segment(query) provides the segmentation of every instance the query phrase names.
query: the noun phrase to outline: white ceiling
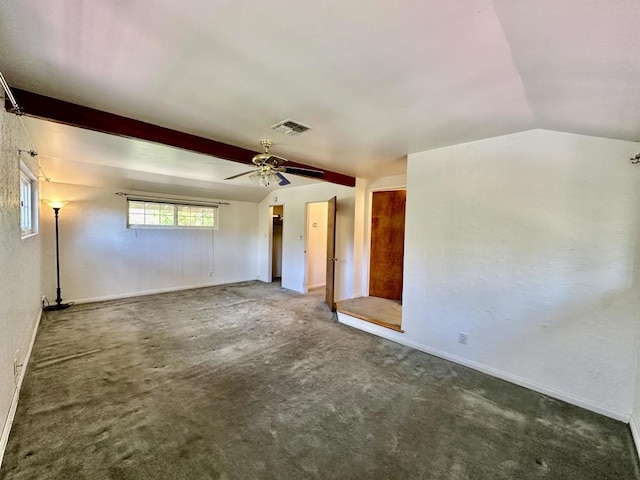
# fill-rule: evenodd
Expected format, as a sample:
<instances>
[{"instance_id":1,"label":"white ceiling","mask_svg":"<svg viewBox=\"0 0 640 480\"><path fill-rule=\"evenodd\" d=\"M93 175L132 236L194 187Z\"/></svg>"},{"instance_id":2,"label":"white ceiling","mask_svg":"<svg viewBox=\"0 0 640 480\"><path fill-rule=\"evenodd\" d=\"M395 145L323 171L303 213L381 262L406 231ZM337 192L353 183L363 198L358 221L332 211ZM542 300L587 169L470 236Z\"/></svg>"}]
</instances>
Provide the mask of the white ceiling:
<instances>
[{"instance_id":1,"label":"white ceiling","mask_svg":"<svg viewBox=\"0 0 640 480\"><path fill-rule=\"evenodd\" d=\"M275 141L274 153L323 168L369 178L404 173L406 154L534 128L542 128L638 141L640 137L640 50L639 46L640 0L469 0L377 1L349 0L251 2L239 0L137 0L133 2L110 0L3 0L0 21L0 69L12 86L258 151L258 139L268 137ZM85 168L110 171L115 183L119 175L189 188L220 191L220 198L243 194L238 187L247 180L219 184L228 172L238 173L243 167L207 157L97 134L79 133L71 128L49 128L45 122L28 120L38 150L56 175L68 181ZM272 124L290 117L314 128L295 138L269 130ZM244 199L265 195L248 190Z\"/></svg>"}]
</instances>

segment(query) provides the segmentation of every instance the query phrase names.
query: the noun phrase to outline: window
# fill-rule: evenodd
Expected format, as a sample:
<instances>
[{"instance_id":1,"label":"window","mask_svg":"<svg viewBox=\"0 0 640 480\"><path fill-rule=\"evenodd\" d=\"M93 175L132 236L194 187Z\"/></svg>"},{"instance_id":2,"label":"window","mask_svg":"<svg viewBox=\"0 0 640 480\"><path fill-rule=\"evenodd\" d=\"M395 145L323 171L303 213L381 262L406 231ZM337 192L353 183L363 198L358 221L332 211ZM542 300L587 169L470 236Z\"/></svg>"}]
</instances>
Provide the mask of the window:
<instances>
[{"instance_id":1,"label":"window","mask_svg":"<svg viewBox=\"0 0 640 480\"><path fill-rule=\"evenodd\" d=\"M217 206L210 206L186 204L179 204L159 202L153 202L138 200L128 200L128 227L191 228L201 228L218 229L217 210Z\"/></svg>"},{"instance_id":2,"label":"window","mask_svg":"<svg viewBox=\"0 0 640 480\"><path fill-rule=\"evenodd\" d=\"M184 205L177 205L177 216L178 214L177 222L179 226L192 227L214 227L215 223L214 214L215 210L211 207L207 207Z\"/></svg>"},{"instance_id":3,"label":"window","mask_svg":"<svg viewBox=\"0 0 640 480\"><path fill-rule=\"evenodd\" d=\"M21 236L24 237L37 233L37 209L34 208L37 204L36 196L35 179L27 167L21 163L20 172L20 216Z\"/></svg>"}]
</instances>

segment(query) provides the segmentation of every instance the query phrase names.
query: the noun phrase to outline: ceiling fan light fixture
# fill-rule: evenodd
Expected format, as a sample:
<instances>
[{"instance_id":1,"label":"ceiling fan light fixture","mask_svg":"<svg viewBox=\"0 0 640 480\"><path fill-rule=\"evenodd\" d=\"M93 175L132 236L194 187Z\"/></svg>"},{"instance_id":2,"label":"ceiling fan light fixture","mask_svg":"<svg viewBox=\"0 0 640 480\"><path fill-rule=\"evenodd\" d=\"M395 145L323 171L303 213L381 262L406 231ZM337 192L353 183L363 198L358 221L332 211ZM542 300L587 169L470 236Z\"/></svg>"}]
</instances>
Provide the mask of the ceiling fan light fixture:
<instances>
[{"instance_id":1,"label":"ceiling fan light fixture","mask_svg":"<svg viewBox=\"0 0 640 480\"><path fill-rule=\"evenodd\" d=\"M261 153L263 154L258 154L253 157L252 161L255 165L260 166L264 165L272 155L268 153Z\"/></svg>"},{"instance_id":2,"label":"ceiling fan light fixture","mask_svg":"<svg viewBox=\"0 0 640 480\"><path fill-rule=\"evenodd\" d=\"M279 181L274 174L270 169L261 169L249 175L249 179L253 182L260 186L267 187L272 183Z\"/></svg>"},{"instance_id":3,"label":"ceiling fan light fixture","mask_svg":"<svg viewBox=\"0 0 640 480\"><path fill-rule=\"evenodd\" d=\"M259 144L264 148L264 153L253 155L252 162L257 169L247 171L225 178L225 180L230 180L247 175L250 180L258 185L266 187L275 184L282 186L290 185L292 183L282 174L287 173L309 177L317 178L321 178L325 175L323 171L310 168L296 167L286 167L287 159L275 155L269 154L269 148L274 144L268 139L262 139Z\"/></svg>"}]
</instances>

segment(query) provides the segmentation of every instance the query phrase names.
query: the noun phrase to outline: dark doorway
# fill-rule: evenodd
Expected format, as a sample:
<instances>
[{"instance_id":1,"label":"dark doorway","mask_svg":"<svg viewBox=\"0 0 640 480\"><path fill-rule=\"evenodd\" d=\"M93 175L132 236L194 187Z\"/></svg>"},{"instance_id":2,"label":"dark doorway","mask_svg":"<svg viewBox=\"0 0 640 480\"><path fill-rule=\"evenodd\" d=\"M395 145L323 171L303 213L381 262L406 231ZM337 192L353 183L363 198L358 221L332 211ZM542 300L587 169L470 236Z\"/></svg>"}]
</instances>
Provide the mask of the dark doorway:
<instances>
[{"instance_id":1,"label":"dark doorway","mask_svg":"<svg viewBox=\"0 0 640 480\"><path fill-rule=\"evenodd\" d=\"M271 267L272 271L272 281L281 281L282 271L282 249L283 241L282 243L283 235L283 206L272 206L272 263Z\"/></svg>"}]
</instances>

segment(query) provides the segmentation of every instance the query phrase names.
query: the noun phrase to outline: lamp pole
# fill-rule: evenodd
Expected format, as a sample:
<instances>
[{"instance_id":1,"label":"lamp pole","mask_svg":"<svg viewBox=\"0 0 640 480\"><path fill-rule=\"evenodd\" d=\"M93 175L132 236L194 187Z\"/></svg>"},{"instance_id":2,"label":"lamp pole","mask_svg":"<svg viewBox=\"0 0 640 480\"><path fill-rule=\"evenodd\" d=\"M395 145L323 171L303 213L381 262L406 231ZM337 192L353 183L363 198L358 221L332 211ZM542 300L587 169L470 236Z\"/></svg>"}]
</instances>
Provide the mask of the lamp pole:
<instances>
[{"instance_id":1,"label":"lamp pole","mask_svg":"<svg viewBox=\"0 0 640 480\"><path fill-rule=\"evenodd\" d=\"M45 311L59 310L68 308L71 305L62 303L60 283L60 273L59 250L59 229L58 225L59 211L65 203L61 202L50 202L49 205L53 208L55 217L55 235L56 257L56 277L57 281L56 296L56 304L43 307Z\"/></svg>"}]
</instances>

